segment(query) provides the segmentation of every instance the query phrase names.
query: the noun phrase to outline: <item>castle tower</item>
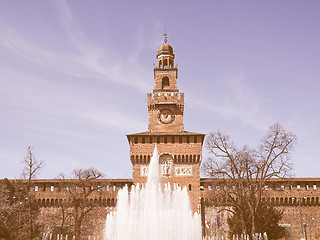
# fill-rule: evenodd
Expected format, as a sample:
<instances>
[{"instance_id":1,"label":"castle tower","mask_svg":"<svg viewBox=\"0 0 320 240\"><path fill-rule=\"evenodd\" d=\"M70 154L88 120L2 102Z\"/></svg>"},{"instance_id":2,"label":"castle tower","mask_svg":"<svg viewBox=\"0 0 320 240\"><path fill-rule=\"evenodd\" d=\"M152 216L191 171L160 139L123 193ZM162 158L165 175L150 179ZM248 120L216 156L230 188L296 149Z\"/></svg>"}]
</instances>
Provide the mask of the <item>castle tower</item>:
<instances>
[{"instance_id":1,"label":"castle tower","mask_svg":"<svg viewBox=\"0 0 320 240\"><path fill-rule=\"evenodd\" d=\"M166 33L164 42L159 48L157 56L157 65L154 69L154 74L155 84L153 93L148 93L148 106L149 118L148 131L134 134L127 135L130 146L130 157L133 167L133 180L134 184L138 183L144 185L147 179L148 165L150 162L155 144L157 144L162 178L162 183L178 184L182 187L187 187L189 194L193 212L198 211L199 207L200 187L200 165L202 157L202 147L205 134L184 131L183 117L184 107L184 94L179 92L177 86L178 70L174 65L175 54L172 47L167 42L167 36Z\"/></svg>"}]
</instances>

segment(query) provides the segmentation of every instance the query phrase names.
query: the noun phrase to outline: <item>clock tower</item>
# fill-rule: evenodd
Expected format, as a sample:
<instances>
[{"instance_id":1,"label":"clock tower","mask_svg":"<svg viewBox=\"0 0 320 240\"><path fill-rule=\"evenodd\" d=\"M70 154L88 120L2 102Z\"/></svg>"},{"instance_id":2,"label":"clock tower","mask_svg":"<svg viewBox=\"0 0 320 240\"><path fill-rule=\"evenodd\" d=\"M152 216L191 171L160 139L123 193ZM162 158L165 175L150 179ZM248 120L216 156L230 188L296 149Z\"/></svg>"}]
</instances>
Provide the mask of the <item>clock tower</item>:
<instances>
[{"instance_id":1,"label":"clock tower","mask_svg":"<svg viewBox=\"0 0 320 240\"><path fill-rule=\"evenodd\" d=\"M182 187L187 187L193 212L197 212L199 207L200 187L200 165L202 157L202 147L204 138L204 134L185 131L183 122L184 104L184 94L179 92L177 87L178 69L174 64L175 56L172 46L167 43L167 35L165 34L164 42L159 48L157 55L157 65L154 69L154 73L155 85L152 93L147 93L149 118L148 131L134 134L127 135L130 146L130 157L133 168L133 180L134 184L138 183L144 185L147 179L148 165L152 156L154 147L157 143L162 180L162 183L178 184Z\"/></svg>"}]
</instances>

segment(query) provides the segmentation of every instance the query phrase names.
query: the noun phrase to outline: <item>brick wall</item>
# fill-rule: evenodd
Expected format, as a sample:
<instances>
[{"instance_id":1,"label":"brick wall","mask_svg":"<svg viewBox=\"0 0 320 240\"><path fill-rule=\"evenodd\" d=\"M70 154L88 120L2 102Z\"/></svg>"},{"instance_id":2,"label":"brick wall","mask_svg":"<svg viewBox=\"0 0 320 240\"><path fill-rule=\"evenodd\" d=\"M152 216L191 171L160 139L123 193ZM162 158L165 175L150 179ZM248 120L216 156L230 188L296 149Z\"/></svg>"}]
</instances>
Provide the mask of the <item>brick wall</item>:
<instances>
[{"instance_id":1,"label":"brick wall","mask_svg":"<svg viewBox=\"0 0 320 240\"><path fill-rule=\"evenodd\" d=\"M298 239L302 238L301 228L305 228L307 234L307 238L311 236L314 240L316 236L320 237L320 178L291 178L286 180L272 179L268 182L266 190L264 194L264 200L267 201L279 209L283 210L283 218L280 223L285 227L290 234L291 239ZM220 185L213 179L201 179L201 196L205 202L205 212L207 216L214 216L221 206L214 205L214 199L212 199L215 193L225 186ZM226 220L229 213L225 213L222 218L221 222L223 229L227 229L227 225Z\"/></svg>"}]
</instances>

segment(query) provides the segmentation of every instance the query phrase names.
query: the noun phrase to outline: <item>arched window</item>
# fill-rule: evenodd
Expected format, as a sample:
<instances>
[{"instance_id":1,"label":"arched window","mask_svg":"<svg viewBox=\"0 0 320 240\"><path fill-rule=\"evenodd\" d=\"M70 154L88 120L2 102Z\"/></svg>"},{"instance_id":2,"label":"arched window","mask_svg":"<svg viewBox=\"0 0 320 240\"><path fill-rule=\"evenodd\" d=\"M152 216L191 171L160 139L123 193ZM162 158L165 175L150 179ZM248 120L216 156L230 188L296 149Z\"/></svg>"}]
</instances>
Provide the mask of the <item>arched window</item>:
<instances>
[{"instance_id":1,"label":"arched window","mask_svg":"<svg viewBox=\"0 0 320 240\"><path fill-rule=\"evenodd\" d=\"M273 205L275 202L275 200L273 196L271 199L271 204Z\"/></svg>"},{"instance_id":2,"label":"arched window","mask_svg":"<svg viewBox=\"0 0 320 240\"><path fill-rule=\"evenodd\" d=\"M162 80L162 88L164 88L169 87L169 78L167 77L163 77Z\"/></svg>"},{"instance_id":3,"label":"arched window","mask_svg":"<svg viewBox=\"0 0 320 240\"><path fill-rule=\"evenodd\" d=\"M170 59L169 62L169 67L172 68L173 68L173 60Z\"/></svg>"},{"instance_id":4,"label":"arched window","mask_svg":"<svg viewBox=\"0 0 320 240\"><path fill-rule=\"evenodd\" d=\"M168 68L168 64L167 59L164 59L163 62L163 68Z\"/></svg>"},{"instance_id":5,"label":"arched window","mask_svg":"<svg viewBox=\"0 0 320 240\"><path fill-rule=\"evenodd\" d=\"M159 163L162 164L167 163L168 165L168 162L173 160L173 157L169 154L162 154L159 158Z\"/></svg>"}]
</instances>

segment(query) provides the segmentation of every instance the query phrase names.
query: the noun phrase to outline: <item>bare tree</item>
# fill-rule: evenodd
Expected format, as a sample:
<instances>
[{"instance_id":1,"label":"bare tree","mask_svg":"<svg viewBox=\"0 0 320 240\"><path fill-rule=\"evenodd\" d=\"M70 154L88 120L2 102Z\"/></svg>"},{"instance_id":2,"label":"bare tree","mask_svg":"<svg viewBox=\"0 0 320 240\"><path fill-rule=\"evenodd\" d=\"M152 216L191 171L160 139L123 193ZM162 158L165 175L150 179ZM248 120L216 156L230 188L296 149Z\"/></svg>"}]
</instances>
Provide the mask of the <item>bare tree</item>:
<instances>
[{"instance_id":1,"label":"bare tree","mask_svg":"<svg viewBox=\"0 0 320 240\"><path fill-rule=\"evenodd\" d=\"M33 148L29 146L27 148L27 156L23 159L22 163L24 164L24 168L22 174L22 178L28 180L29 187L30 187L31 181L32 179L36 178L36 177L39 172L45 165L44 161L38 161L34 155L33 152Z\"/></svg>"},{"instance_id":2,"label":"bare tree","mask_svg":"<svg viewBox=\"0 0 320 240\"><path fill-rule=\"evenodd\" d=\"M37 206L34 202L34 197L31 188L32 178L33 180L44 165L43 161L38 162L34 155L31 147L27 147L27 156L23 160L24 167L22 175L24 179L11 180L5 179L0 181L0 232L6 235L5 239L14 239L18 240L33 239L37 234L39 224L35 222L39 210Z\"/></svg>"},{"instance_id":3,"label":"bare tree","mask_svg":"<svg viewBox=\"0 0 320 240\"><path fill-rule=\"evenodd\" d=\"M266 188L267 183L269 179L275 177L284 178L288 177L291 169L290 154L297 140L295 135L286 131L278 124L274 124L270 128L266 136L263 138L259 147L255 149L249 148L248 146L238 149L233 142L231 142L229 136L224 135L220 132L212 133L207 137L206 143L206 147L211 155L202 165L202 170L205 175L216 178L217 182L221 187L214 197L224 204L231 207L240 214L243 228L245 228L245 223L248 219L246 208L249 206L249 210L251 223L251 229L244 229L245 232L251 235L256 232L255 223L255 218L262 201Z\"/></svg>"},{"instance_id":4,"label":"bare tree","mask_svg":"<svg viewBox=\"0 0 320 240\"><path fill-rule=\"evenodd\" d=\"M33 199L34 197L32 193L31 188L32 179L36 178L36 177L39 172L45 165L44 161L38 161L33 153L33 149L29 146L27 149L27 154L25 158L23 159L22 163L24 164L24 168L22 174L22 178L26 180L25 183L26 189L28 194L25 200L25 205L27 206L28 210L28 217L26 220L28 225L28 229L29 235L27 239L32 240L34 236L34 222L35 216L38 210L36 205L34 204Z\"/></svg>"},{"instance_id":5,"label":"bare tree","mask_svg":"<svg viewBox=\"0 0 320 240\"><path fill-rule=\"evenodd\" d=\"M90 201L90 199L101 195L100 191L101 189L101 179L103 176L103 174L97 170L93 168L89 168L87 169L78 169L74 170L72 175L72 179L66 179L64 175L60 175L61 181L60 180L61 189L64 189L65 197L63 198L71 200L68 202L62 202L60 203L62 218L62 229L68 217L74 229L74 234L77 240L81 238L82 230L84 226L84 219L94 208L98 206L98 203Z\"/></svg>"}]
</instances>

